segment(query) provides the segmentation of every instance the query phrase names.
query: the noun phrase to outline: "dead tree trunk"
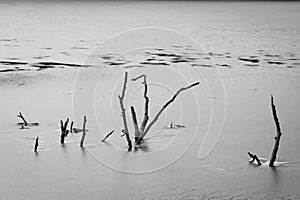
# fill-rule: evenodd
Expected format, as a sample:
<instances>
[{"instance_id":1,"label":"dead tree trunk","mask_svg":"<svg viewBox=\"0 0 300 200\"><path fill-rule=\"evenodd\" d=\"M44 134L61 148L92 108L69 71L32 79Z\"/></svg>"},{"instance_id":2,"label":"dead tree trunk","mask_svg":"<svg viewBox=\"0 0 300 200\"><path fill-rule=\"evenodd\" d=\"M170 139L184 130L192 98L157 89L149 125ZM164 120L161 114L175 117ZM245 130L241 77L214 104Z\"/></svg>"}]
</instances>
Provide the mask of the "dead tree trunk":
<instances>
[{"instance_id":1,"label":"dead tree trunk","mask_svg":"<svg viewBox=\"0 0 300 200\"><path fill-rule=\"evenodd\" d=\"M83 132L80 144L80 147L83 147L84 139L85 141L86 131L86 124L87 120L85 115L84 117L83 126Z\"/></svg>"},{"instance_id":2,"label":"dead tree trunk","mask_svg":"<svg viewBox=\"0 0 300 200\"><path fill-rule=\"evenodd\" d=\"M138 124L136 115L135 110L133 106L131 106L132 119L133 121L135 132L135 141L136 143L138 139L140 134Z\"/></svg>"},{"instance_id":3,"label":"dead tree trunk","mask_svg":"<svg viewBox=\"0 0 300 200\"><path fill-rule=\"evenodd\" d=\"M190 85L186 87L183 87L177 91L171 99L167 102L165 104L158 112L154 118L149 124L145 130L140 137L137 143L138 144L142 141L145 136L153 125L158 119L162 113L176 98L181 92L191 88L200 84L201 83L197 82L195 83Z\"/></svg>"},{"instance_id":4,"label":"dead tree trunk","mask_svg":"<svg viewBox=\"0 0 300 200\"><path fill-rule=\"evenodd\" d=\"M37 153L37 149L39 145L39 142L38 144L39 137L37 137L35 142L34 151L36 153Z\"/></svg>"},{"instance_id":5,"label":"dead tree trunk","mask_svg":"<svg viewBox=\"0 0 300 200\"><path fill-rule=\"evenodd\" d=\"M123 94L119 95L118 96L120 102L121 114L123 120L124 130L124 131L128 145L128 151L131 151L132 149L132 143L129 135L128 124L127 126L126 112L123 101L124 101L125 94L127 82L128 77L128 73L126 72L125 71L125 76L124 81L122 93Z\"/></svg>"},{"instance_id":6,"label":"dead tree trunk","mask_svg":"<svg viewBox=\"0 0 300 200\"><path fill-rule=\"evenodd\" d=\"M281 136L282 135L279 121L278 119L275 105L274 104L273 97L271 94L271 107L274 120L276 126L277 134L274 138L275 140L274 148L273 149L271 158L269 164L270 167L274 167L274 161L275 163L277 153L279 149L279 145Z\"/></svg>"},{"instance_id":7,"label":"dead tree trunk","mask_svg":"<svg viewBox=\"0 0 300 200\"><path fill-rule=\"evenodd\" d=\"M24 126L27 126L28 124L21 112L19 112L19 115L16 115L19 117L23 120L24 124Z\"/></svg>"},{"instance_id":8,"label":"dead tree trunk","mask_svg":"<svg viewBox=\"0 0 300 200\"><path fill-rule=\"evenodd\" d=\"M63 144L64 144L65 137L67 136L69 131L67 129L68 124L69 120L69 118L67 118L67 119L64 124L62 120L60 121L61 125L61 136L60 143Z\"/></svg>"}]
</instances>

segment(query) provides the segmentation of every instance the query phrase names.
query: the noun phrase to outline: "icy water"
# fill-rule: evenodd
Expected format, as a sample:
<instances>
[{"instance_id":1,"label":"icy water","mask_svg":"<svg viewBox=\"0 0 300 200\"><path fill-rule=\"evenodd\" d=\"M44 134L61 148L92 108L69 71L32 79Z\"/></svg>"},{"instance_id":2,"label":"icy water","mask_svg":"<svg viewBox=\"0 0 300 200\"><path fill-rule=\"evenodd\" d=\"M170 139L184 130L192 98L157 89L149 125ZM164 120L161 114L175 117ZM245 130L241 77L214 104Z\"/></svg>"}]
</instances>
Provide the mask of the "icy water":
<instances>
[{"instance_id":1,"label":"icy water","mask_svg":"<svg viewBox=\"0 0 300 200\"><path fill-rule=\"evenodd\" d=\"M299 108L300 96L300 49L299 45L300 21L300 4L296 2L150 2L123 1L103 2L0 2L0 161L0 199L243 199L300 199L300 144ZM125 70L129 73L125 103L129 128L132 138L134 134L129 106L135 106L139 122L142 121L144 101L143 94L144 88L141 80L134 82L130 79L142 74L147 74L149 102L150 121L160 108L179 88L200 81L200 85L179 95L161 116L147 136L143 147L127 153L125 137L121 137L123 128L118 97L122 90ZM273 93L283 134L278 155L279 166L273 169L266 166L258 167L249 163L247 156L248 151L266 159L270 158L276 132L270 109L270 97ZM82 128L83 115L87 115L87 135L84 148L79 147L81 133L70 133L64 146L60 144L60 120L75 120L75 128ZM39 126L33 126L23 129L17 123L22 121L16 116L20 111L29 122L39 122ZM38 153L32 151L36 136L40 138ZM101 142L104 136L112 130L116 130L106 143ZM177 128L170 128L171 123L185 126Z\"/></svg>"}]
</instances>

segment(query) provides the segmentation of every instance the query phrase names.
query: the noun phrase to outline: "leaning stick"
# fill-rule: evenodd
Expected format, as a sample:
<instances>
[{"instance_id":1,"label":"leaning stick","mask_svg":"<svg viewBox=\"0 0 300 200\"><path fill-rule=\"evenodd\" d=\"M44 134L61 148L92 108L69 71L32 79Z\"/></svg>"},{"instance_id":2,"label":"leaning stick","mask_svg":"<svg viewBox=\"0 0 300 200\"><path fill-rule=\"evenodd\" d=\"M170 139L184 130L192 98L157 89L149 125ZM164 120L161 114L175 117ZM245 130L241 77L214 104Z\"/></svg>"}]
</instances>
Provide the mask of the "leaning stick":
<instances>
[{"instance_id":1,"label":"leaning stick","mask_svg":"<svg viewBox=\"0 0 300 200\"><path fill-rule=\"evenodd\" d=\"M145 105L145 109L144 118L141 124L140 130L139 133L140 134L142 135L144 132L146 126L149 119L148 111L149 103L149 97L147 95L148 88L146 79L146 75L144 74L142 75L141 75L135 78L134 78L130 80L135 81L143 77L144 79L143 83L144 85L144 91Z\"/></svg>"},{"instance_id":2,"label":"leaning stick","mask_svg":"<svg viewBox=\"0 0 300 200\"><path fill-rule=\"evenodd\" d=\"M275 163L277 153L279 149L279 144L282 133L281 132L280 124L278 119L275 105L274 104L273 97L271 94L271 107L274 120L276 127L277 132L277 136L274 137L275 141L274 147L273 149L271 158L269 164L270 167L274 167L274 161Z\"/></svg>"},{"instance_id":3,"label":"leaning stick","mask_svg":"<svg viewBox=\"0 0 300 200\"><path fill-rule=\"evenodd\" d=\"M39 145L39 142L38 144L39 137L37 137L35 143L34 148L34 152L37 153L37 149Z\"/></svg>"},{"instance_id":4,"label":"leaning stick","mask_svg":"<svg viewBox=\"0 0 300 200\"><path fill-rule=\"evenodd\" d=\"M114 130L113 130L107 134L103 140L102 138L102 142L106 142L105 141L109 136L113 134Z\"/></svg>"},{"instance_id":5,"label":"leaning stick","mask_svg":"<svg viewBox=\"0 0 300 200\"><path fill-rule=\"evenodd\" d=\"M16 115L19 117L23 120L24 124L24 126L27 126L28 124L21 112L19 112L19 115Z\"/></svg>"},{"instance_id":6,"label":"leaning stick","mask_svg":"<svg viewBox=\"0 0 300 200\"><path fill-rule=\"evenodd\" d=\"M124 131L128 145L128 149L130 152L132 148L132 144L129 134L128 127L126 117L126 112L123 101L125 96L126 86L127 84L128 74L129 73L125 72L125 76L124 81L122 93L121 95L118 95L119 101L120 101L121 115L123 119L124 129Z\"/></svg>"},{"instance_id":7,"label":"leaning stick","mask_svg":"<svg viewBox=\"0 0 300 200\"><path fill-rule=\"evenodd\" d=\"M85 141L86 131L86 124L87 120L85 115L84 117L83 126L83 132L80 144L80 147L83 147L84 139Z\"/></svg>"},{"instance_id":8,"label":"leaning stick","mask_svg":"<svg viewBox=\"0 0 300 200\"><path fill-rule=\"evenodd\" d=\"M200 82L196 82L196 83L190 85L186 87L183 87L177 91L171 99L167 102L165 104L158 112L154 118L149 124L144 132L141 136L139 140L140 143L143 138L148 132L153 125L158 119L162 113L175 99L181 92L191 88L200 84Z\"/></svg>"},{"instance_id":9,"label":"leaning stick","mask_svg":"<svg viewBox=\"0 0 300 200\"><path fill-rule=\"evenodd\" d=\"M134 126L135 132L135 141L137 141L139 137L140 134L138 124L136 115L135 110L133 106L131 106L131 110L132 118Z\"/></svg>"}]
</instances>

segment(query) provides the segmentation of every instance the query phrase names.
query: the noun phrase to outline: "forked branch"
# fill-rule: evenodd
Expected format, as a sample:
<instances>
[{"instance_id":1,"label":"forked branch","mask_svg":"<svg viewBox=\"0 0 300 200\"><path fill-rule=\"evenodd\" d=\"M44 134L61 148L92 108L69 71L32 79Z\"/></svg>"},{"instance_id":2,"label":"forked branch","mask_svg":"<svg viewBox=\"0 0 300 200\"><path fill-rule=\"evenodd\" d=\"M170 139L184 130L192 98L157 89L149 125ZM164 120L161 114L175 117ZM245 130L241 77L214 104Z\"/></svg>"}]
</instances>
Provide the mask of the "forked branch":
<instances>
[{"instance_id":1,"label":"forked branch","mask_svg":"<svg viewBox=\"0 0 300 200\"><path fill-rule=\"evenodd\" d=\"M27 126L28 124L21 112L18 113L20 114L16 115L21 118L23 120L24 124L24 126Z\"/></svg>"}]
</instances>

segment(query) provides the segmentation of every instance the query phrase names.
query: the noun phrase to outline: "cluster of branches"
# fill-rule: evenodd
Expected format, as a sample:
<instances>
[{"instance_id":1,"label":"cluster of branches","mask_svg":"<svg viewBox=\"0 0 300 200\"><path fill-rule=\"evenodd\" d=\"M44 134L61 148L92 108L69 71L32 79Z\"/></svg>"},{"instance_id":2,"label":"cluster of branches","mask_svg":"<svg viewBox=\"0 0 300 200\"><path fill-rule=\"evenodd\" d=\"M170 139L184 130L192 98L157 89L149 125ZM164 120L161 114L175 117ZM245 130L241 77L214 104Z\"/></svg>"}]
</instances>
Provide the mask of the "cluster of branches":
<instances>
[{"instance_id":1,"label":"cluster of branches","mask_svg":"<svg viewBox=\"0 0 300 200\"><path fill-rule=\"evenodd\" d=\"M144 85L144 97L145 101L144 108L144 116L140 126L139 127L138 122L134 106L131 106L131 112L133 124L135 132L134 134L135 136L135 144L140 145L143 140L143 139L158 119L163 112L176 98L180 93L191 88L200 84L199 82L194 83L188 86L180 88L173 96L172 98L165 103L157 113L150 123L147 125L149 118L149 102L150 100L147 94L148 91L147 78L145 74L143 74L139 76L130 80L135 81L141 79L143 80L142 84ZM132 144L128 128L126 114L126 110L124 106L124 100L125 94L128 78L128 74L126 71L123 85L123 89L121 95L118 96L120 104L121 111L121 115L123 120L124 130L121 131L125 134L128 145L128 150L129 152L132 148Z\"/></svg>"}]
</instances>

